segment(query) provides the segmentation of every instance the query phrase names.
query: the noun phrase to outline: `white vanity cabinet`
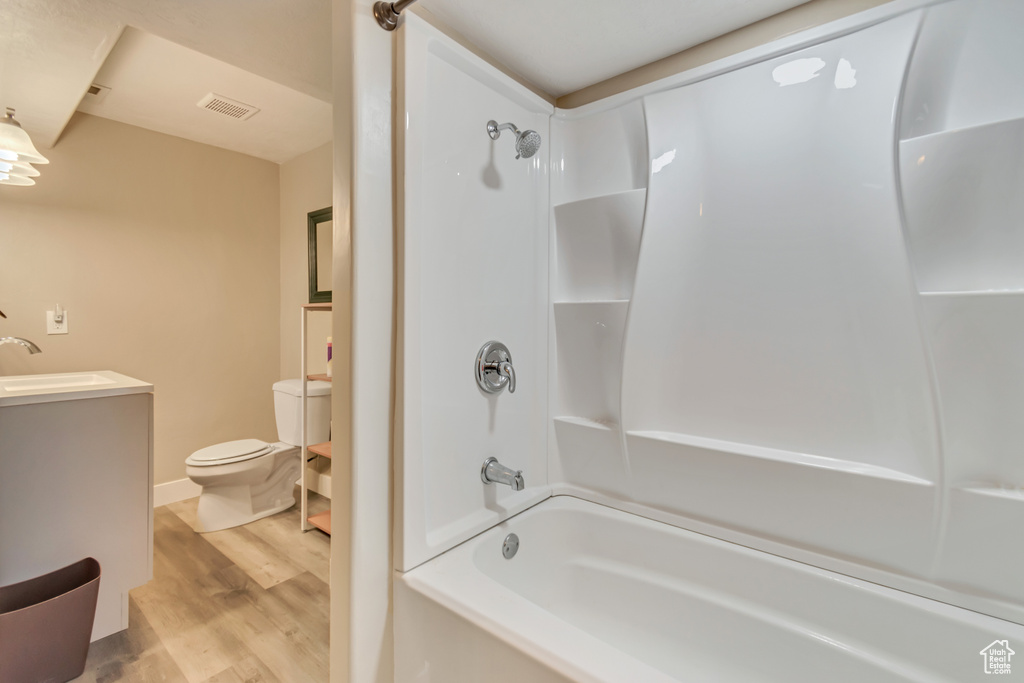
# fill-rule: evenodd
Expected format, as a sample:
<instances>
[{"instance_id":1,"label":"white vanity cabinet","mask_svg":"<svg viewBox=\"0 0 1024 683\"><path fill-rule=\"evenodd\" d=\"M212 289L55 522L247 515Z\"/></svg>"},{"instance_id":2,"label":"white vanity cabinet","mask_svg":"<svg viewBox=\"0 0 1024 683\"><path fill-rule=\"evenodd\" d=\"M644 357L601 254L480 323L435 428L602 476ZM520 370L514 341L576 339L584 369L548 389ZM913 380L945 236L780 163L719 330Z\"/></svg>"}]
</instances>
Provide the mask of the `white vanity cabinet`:
<instances>
[{"instance_id":1,"label":"white vanity cabinet","mask_svg":"<svg viewBox=\"0 0 1024 683\"><path fill-rule=\"evenodd\" d=\"M128 627L128 591L152 578L153 404L153 386L109 371L85 373L0 377L0 585L6 585L44 574L90 556L100 561L102 573L92 641Z\"/></svg>"}]
</instances>

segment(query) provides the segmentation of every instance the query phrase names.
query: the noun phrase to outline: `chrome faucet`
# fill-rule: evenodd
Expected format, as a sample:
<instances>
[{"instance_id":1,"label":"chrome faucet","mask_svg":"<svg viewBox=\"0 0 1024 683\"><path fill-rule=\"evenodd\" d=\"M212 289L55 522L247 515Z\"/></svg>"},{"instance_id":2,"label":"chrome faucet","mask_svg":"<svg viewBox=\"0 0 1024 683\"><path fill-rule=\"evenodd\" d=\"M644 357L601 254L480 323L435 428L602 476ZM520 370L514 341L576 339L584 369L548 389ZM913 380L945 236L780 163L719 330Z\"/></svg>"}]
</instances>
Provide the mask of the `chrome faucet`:
<instances>
[{"instance_id":1,"label":"chrome faucet","mask_svg":"<svg viewBox=\"0 0 1024 683\"><path fill-rule=\"evenodd\" d=\"M42 352L37 345L30 341L19 337L2 337L0 340L0 345L11 343L18 344L27 348L30 354L36 354Z\"/></svg>"},{"instance_id":2,"label":"chrome faucet","mask_svg":"<svg viewBox=\"0 0 1024 683\"><path fill-rule=\"evenodd\" d=\"M490 341L481 348L477 358L475 367L477 383L484 392L493 394L499 393L507 387L510 393L514 393L516 386L516 376L509 350L504 344L496 341Z\"/></svg>"},{"instance_id":3,"label":"chrome faucet","mask_svg":"<svg viewBox=\"0 0 1024 683\"><path fill-rule=\"evenodd\" d=\"M521 471L512 469L502 465L493 457L489 457L484 462L481 471L481 479L486 484L493 484L498 483L507 485L511 487L513 491L522 491L526 485Z\"/></svg>"}]
</instances>

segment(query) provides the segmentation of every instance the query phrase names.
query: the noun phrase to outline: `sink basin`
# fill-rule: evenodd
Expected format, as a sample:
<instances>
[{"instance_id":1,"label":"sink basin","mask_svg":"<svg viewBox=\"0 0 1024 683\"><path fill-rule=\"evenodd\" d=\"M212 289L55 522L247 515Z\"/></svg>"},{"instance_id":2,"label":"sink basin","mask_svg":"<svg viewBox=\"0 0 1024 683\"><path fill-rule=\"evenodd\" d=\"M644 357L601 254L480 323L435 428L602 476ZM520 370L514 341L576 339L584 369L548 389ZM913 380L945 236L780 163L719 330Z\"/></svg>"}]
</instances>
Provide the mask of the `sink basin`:
<instances>
[{"instance_id":1,"label":"sink basin","mask_svg":"<svg viewBox=\"0 0 1024 683\"><path fill-rule=\"evenodd\" d=\"M4 406L105 397L131 393L150 392L154 389L151 384L114 372L102 370L97 371L0 377L0 407Z\"/></svg>"},{"instance_id":2,"label":"sink basin","mask_svg":"<svg viewBox=\"0 0 1024 683\"><path fill-rule=\"evenodd\" d=\"M63 388L96 386L115 383L114 379L93 373L76 373L74 374L62 374L7 378L0 378L0 390L11 392L17 392L58 389Z\"/></svg>"}]
</instances>

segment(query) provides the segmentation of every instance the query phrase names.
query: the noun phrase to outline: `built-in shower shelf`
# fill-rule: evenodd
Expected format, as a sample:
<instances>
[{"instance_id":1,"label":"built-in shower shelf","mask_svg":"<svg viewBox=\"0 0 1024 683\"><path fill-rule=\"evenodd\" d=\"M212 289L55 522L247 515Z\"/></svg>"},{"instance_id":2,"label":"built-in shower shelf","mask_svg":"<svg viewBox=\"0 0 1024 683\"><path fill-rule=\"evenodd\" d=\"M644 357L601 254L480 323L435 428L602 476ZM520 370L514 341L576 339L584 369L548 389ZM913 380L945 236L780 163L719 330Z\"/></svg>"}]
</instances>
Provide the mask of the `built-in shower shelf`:
<instances>
[{"instance_id":1,"label":"built-in shower shelf","mask_svg":"<svg viewBox=\"0 0 1024 683\"><path fill-rule=\"evenodd\" d=\"M607 432L618 431L619 427L619 423L608 420L597 420L579 416L557 416L552 419L556 422L567 424L594 430Z\"/></svg>"},{"instance_id":2,"label":"built-in shower shelf","mask_svg":"<svg viewBox=\"0 0 1024 683\"><path fill-rule=\"evenodd\" d=\"M597 420L580 416L564 415L553 418L553 430L559 451L567 456L559 458L563 476L577 485L599 491L613 493L618 492L627 475L622 451L621 430L619 423L607 419Z\"/></svg>"},{"instance_id":3,"label":"built-in shower shelf","mask_svg":"<svg viewBox=\"0 0 1024 683\"><path fill-rule=\"evenodd\" d=\"M971 487L961 489L964 493L1021 502L1024 503L1024 490L1017 488L987 487Z\"/></svg>"},{"instance_id":4,"label":"built-in shower shelf","mask_svg":"<svg viewBox=\"0 0 1024 683\"><path fill-rule=\"evenodd\" d=\"M587 300L559 301L553 302L556 308L564 306L580 306L609 305L628 306L630 299L589 299Z\"/></svg>"},{"instance_id":5,"label":"built-in shower shelf","mask_svg":"<svg viewBox=\"0 0 1024 683\"><path fill-rule=\"evenodd\" d=\"M891 481L914 485L931 486L932 482L909 473L868 463L790 451L749 444L739 443L673 432L655 431L637 431L629 430L626 436L635 442L651 442L669 446L678 446L681 452L710 452L740 456L779 463Z\"/></svg>"},{"instance_id":6,"label":"built-in shower shelf","mask_svg":"<svg viewBox=\"0 0 1024 683\"><path fill-rule=\"evenodd\" d=\"M586 196L554 204L556 210L568 211L581 210L585 207L593 205L600 206L610 202L619 202L628 201L628 197L646 197L647 188L644 187L625 190L620 190L612 192L603 192Z\"/></svg>"},{"instance_id":7,"label":"built-in shower shelf","mask_svg":"<svg viewBox=\"0 0 1024 683\"><path fill-rule=\"evenodd\" d=\"M925 291L919 293L924 297L989 297L1008 296L1008 297L1024 295L1024 289L1001 289L997 290L975 290L953 291Z\"/></svg>"},{"instance_id":8,"label":"built-in shower shelf","mask_svg":"<svg viewBox=\"0 0 1024 683\"><path fill-rule=\"evenodd\" d=\"M620 321L624 324L625 317L630 301L625 299L607 300L563 301L554 302L556 325L563 328L579 323L588 325L595 321L599 322Z\"/></svg>"},{"instance_id":9,"label":"built-in shower shelf","mask_svg":"<svg viewBox=\"0 0 1024 683\"><path fill-rule=\"evenodd\" d=\"M923 292L996 294L1023 290L1024 232L1019 228L1024 217L1024 196L1020 191L1020 160L1024 150L1024 119L1015 119L949 130L902 141L898 149L907 241L918 285Z\"/></svg>"},{"instance_id":10,"label":"built-in shower shelf","mask_svg":"<svg viewBox=\"0 0 1024 683\"><path fill-rule=\"evenodd\" d=\"M948 121L943 127L932 130L921 130L901 135L900 144L912 143L921 144L952 140L966 140L963 145L967 147L976 147L985 143L988 136L1004 134L1008 130L1012 131L1024 125L1024 116L1011 116L1007 118L1003 118L995 120L979 120L972 122L961 122L953 127L947 127Z\"/></svg>"},{"instance_id":11,"label":"built-in shower shelf","mask_svg":"<svg viewBox=\"0 0 1024 683\"><path fill-rule=\"evenodd\" d=\"M641 189L604 195L554 206L556 231L558 274L557 289L560 298L574 300L616 300L630 297L635 274L646 198L646 189Z\"/></svg>"}]
</instances>

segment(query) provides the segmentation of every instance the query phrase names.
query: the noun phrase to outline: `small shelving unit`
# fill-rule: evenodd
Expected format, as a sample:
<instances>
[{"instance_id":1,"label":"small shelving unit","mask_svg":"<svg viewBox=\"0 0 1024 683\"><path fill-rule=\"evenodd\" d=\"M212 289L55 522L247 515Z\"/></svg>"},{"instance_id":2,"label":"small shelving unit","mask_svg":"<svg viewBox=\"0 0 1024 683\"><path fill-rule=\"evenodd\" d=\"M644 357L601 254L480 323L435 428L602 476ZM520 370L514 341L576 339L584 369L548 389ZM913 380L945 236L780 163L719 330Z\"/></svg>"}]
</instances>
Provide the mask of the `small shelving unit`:
<instances>
[{"instance_id":1,"label":"small shelving unit","mask_svg":"<svg viewBox=\"0 0 1024 683\"><path fill-rule=\"evenodd\" d=\"M303 458L300 483L301 494L300 498L301 526L303 532L315 527L329 535L331 534L330 509L314 515L309 515L308 506L308 452L317 457L331 458L331 441L314 444L308 444L306 417L307 387L308 381L332 381L332 377L325 374L311 374L307 372L307 339L308 315L312 312L332 312L332 303L311 303L302 305L301 324L301 362L302 394L301 399L302 447Z\"/></svg>"}]
</instances>

